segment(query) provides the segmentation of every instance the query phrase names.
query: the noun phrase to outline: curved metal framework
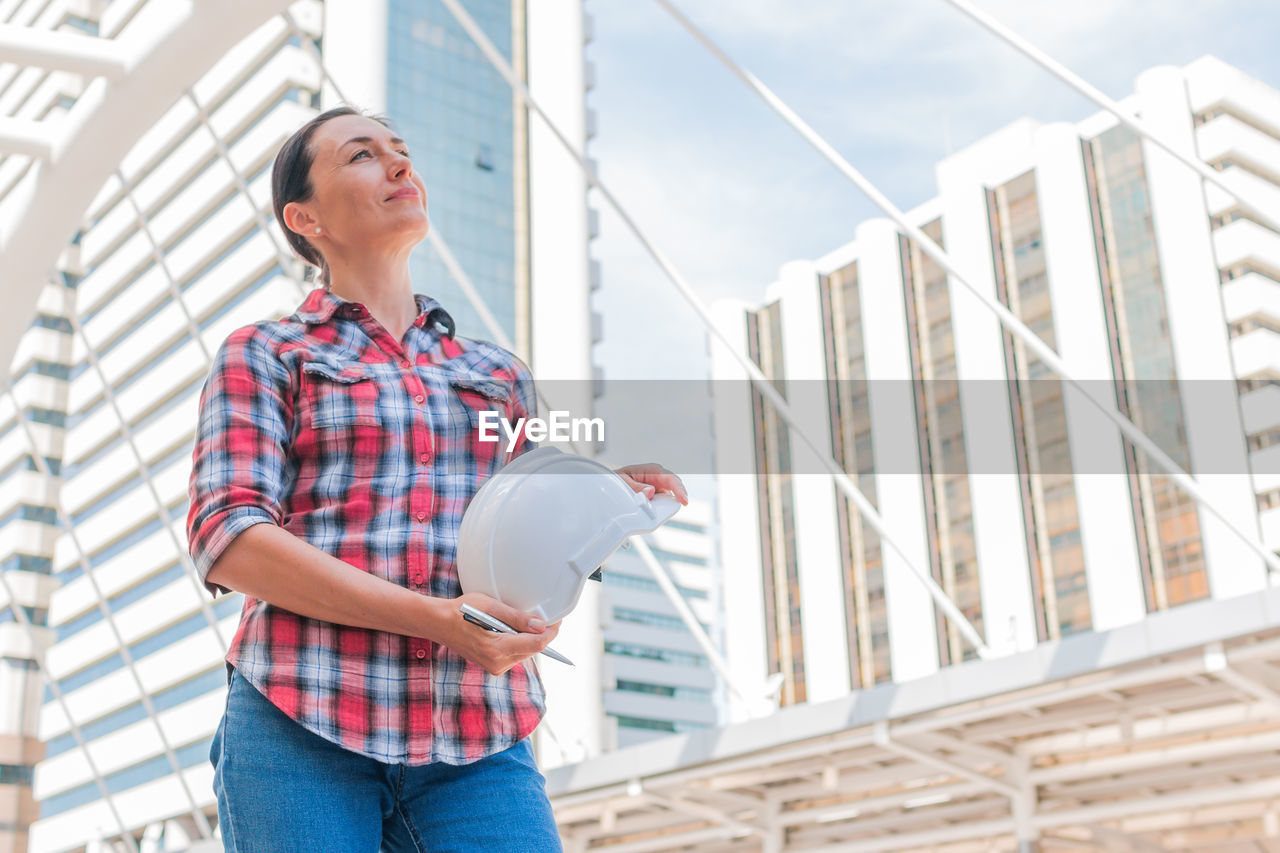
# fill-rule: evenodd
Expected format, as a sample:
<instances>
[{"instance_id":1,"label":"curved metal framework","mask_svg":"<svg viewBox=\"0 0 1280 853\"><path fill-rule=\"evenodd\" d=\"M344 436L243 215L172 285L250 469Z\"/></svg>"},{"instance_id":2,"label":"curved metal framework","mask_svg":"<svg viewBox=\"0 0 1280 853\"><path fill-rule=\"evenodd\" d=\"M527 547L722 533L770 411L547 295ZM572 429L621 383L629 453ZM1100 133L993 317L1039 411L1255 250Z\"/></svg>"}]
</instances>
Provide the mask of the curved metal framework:
<instances>
[{"instance_id":1,"label":"curved metal framework","mask_svg":"<svg viewBox=\"0 0 1280 853\"><path fill-rule=\"evenodd\" d=\"M92 200L139 138L218 60L259 25L287 9L288 0L155 0L119 4L135 8L120 32L107 38L8 25L0 26L0 61L80 74L88 78L82 93L61 121L11 116L0 118L0 153L30 160L24 176L0 204L0 256L4 256L7 310L0 317L0 377L6 379L19 340L30 324L41 288L54 277L56 262L75 235Z\"/></svg>"}]
</instances>

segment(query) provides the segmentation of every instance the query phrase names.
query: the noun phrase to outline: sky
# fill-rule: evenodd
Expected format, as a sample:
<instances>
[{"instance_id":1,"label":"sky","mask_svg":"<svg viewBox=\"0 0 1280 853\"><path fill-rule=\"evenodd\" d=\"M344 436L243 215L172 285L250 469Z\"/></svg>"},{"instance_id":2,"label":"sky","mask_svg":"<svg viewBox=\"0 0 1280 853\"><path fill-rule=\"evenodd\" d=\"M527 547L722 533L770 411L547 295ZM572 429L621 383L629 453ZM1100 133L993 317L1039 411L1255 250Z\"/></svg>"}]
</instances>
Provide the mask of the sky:
<instances>
[{"instance_id":1,"label":"sky","mask_svg":"<svg viewBox=\"0 0 1280 853\"><path fill-rule=\"evenodd\" d=\"M587 99L599 118L597 136L588 145L604 183L705 301L727 296L758 303L783 262L819 257L851 240L855 226L880 212L655 2L647 0L586 0L595 31L586 53L595 66L596 86ZM905 211L934 196L936 161L1024 115L1045 121L1080 121L1098 108L941 0L672 0L675 5L737 62L753 72ZM1280 5L1271 0L979 0L976 4L1117 100L1131 93L1136 75L1152 65L1183 64L1210 53L1280 89ZM591 249L602 265L603 285L593 304L604 314L604 340L594 353L608 379L706 377L706 345L701 323L599 194L592 194L601 214L601 233Z\"/></svg>"},{"instance_id":2,"label":"sky","mask_svg":"<svg viewBox=\"0 0 1280 853\"><path fill-rule=\"evenodd\" d=\"M852 239L856 225L881 212L656 3L649 0L585 0L594 25L586 56L595 66L595 87L587 96L599 129L588 147L605 185L706 302L727 296L758 304L786 261L818 258ZM728 55L757 76L904 211L935 195L934 167L938 160L1025 115L1039 120L1076 122L1098 111L1096 106L942 0L670 0ZM1280 89L1280 3L1267 0L974 0L980 7L1116 100L1130 95L1139 72L1156 65L1182 65L1209 53ZM602 264L602 287L592 305L603 314L604 337L593 355L606 374L606 394L596 405L612 436L602 457L613 464L645 460L631 458L630 447L661 448L696 438L709 452L711 437L681 433L661 411L639 420L621 404L631 379L704 380L708 372L705 330L684 299L597 192L590 199L600 211L600 234L590 251ZM711 498L714 486L709 477L686 477L696 495Z\"/></svg>"}]
</instances>

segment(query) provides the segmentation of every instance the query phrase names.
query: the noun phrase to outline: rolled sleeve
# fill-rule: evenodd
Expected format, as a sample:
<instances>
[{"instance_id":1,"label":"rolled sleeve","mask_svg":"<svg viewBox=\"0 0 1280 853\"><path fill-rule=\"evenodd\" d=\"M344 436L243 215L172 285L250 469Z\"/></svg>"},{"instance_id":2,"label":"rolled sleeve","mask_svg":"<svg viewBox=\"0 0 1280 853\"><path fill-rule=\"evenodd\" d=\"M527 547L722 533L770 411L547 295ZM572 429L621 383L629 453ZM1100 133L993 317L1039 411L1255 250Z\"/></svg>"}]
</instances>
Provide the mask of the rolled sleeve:
<instances>
[{"instance_id":1,"label":"rolled sleeve","mask_svg":"<svg viewBox=\"0 0 1280 853\"><path fill-rule=\"evenodd\" d=\"M281 524L287 452L293 412L290 375L258 328L252 325L233 332L219 349L201 396L189 491L190 503L187 521L188 550L200 577L213 596L222 588L207 581L207 575L220 556L241 532L257 523Z\"/></svg>"}]
</instances>

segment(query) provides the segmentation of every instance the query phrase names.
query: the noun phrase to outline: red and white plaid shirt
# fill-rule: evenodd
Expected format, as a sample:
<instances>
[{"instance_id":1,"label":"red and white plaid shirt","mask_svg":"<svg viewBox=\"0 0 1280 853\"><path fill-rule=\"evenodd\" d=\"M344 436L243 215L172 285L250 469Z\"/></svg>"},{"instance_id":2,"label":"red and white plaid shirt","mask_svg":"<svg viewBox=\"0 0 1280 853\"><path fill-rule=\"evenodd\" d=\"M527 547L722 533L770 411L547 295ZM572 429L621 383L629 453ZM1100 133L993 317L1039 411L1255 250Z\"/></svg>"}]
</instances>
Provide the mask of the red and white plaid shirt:
<instances>
[{"instance_id":1,"label":"red and white plaid shirt","mask_svg":"<svg viewBox=\"0 0 1280 853\"><path fill-rule=\"evenodd\" d=\"M454 561L461 515L479 486L509 460L534 446L524 438L509 455L504 442L478 441L479 412L496 409L511 421L537 413L533 379L522 361L493 343L453 337L450 319L436 301L416 293L419 316L399 343L362 306L317 288L291 317L239 328L222 343L202 394L190 485L189 550L202 578L236 536L255 523L273 523L353 566L425 595L451 599L461 594ZM327 740L388 764L469 763L514 745L537 727L545 708L542 684L530 660L497 677L440 644L417 638L307 618L246 595L241 620L226 659L288 716Z\"/></svg>"}]
</instances>

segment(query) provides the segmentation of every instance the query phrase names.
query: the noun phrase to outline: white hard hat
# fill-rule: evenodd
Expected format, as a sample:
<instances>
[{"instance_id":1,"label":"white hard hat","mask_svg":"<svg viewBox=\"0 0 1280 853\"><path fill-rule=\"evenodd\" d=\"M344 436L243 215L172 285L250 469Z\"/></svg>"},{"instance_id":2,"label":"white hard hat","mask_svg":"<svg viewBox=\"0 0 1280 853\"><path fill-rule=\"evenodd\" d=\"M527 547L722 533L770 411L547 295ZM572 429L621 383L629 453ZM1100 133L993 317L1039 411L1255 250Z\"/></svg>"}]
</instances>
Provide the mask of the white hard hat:
<instances>
[{"instance_id":1,"label":"white hard hat","mask_svg":"<svg viewBox=\"0 0 1280 853\"><path fill-rule=\"evenodd\" d=\"M463 592L482 592L518 609L537 614L551 624L560 620L575 607L588 577L631 535L655 530L681 508L678 499L660 492L651 499L633 489L617 474L598 461L566 453L547 444L517 458L481 485L465 512L458 531L457 570Z\"/></svg>"}]
</instances>

